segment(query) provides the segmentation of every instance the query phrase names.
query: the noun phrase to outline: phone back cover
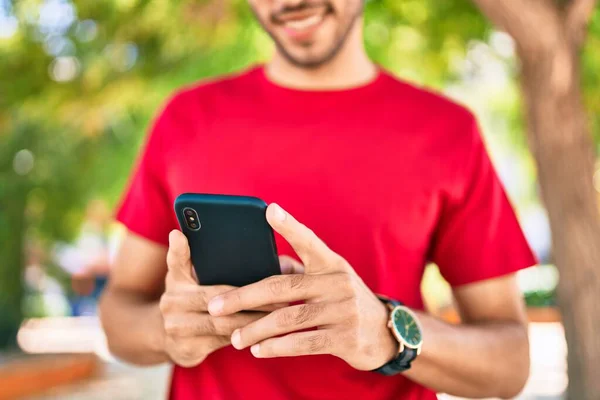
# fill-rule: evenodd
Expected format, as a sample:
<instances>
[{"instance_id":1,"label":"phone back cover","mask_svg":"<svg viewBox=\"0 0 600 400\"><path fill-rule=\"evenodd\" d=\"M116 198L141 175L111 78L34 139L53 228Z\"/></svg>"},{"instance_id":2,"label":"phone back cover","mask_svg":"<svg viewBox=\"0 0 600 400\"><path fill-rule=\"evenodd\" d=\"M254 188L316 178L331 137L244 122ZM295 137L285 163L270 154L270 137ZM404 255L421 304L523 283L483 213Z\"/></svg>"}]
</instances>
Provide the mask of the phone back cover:
<instances>
[{"instance_id":1,"label":"phone back cover","mask_svg":"<svg viewBox=\"0 0 600 400\"><path fill-rule=\"evenodd\" d=\"M259 198L236 196L184 194L178 197L175 203L175 209L181 229L189 240L192 261L201 285L214 285L225 284L240 287L256 282L273 275L280 274L280 269L273 232L265 217L267 204ZM195 209L198 214L201 226L200 230L194 231L187 227L183 213L186 206Z\"/></svg>"}]
</instances>

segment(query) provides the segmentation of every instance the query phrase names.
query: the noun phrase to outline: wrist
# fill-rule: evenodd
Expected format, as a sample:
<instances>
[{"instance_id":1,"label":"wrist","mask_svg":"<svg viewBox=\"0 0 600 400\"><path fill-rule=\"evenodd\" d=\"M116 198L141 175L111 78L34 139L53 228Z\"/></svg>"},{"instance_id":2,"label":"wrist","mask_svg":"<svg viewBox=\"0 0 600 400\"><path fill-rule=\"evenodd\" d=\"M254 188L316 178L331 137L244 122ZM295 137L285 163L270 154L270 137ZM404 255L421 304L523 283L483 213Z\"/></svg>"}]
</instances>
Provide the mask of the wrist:
<instances>
[{"instance_id":1,"label":"wrist","mask_svg":"<svg viewBox=\"0 0 600 400\"><path fill-rule=\"evenodd\" d=\"M167 351L166 338L167 336L164 327L164 320L157 302L155 305L155 311L157 315L157 319L159 322L157 329L153 330L149 335L148 345L151 352L164 358L165 361L171 361Z\"/></svg>"},{"instance_id":2,"label":"wrist","mask_svg":"<svg viewBox=\"0 0 600 400\"><path fill-rule=\"evenodd\" d=\"M377 352L374 364L374 369L381 367L398 356L399 344L388 326L389 318L389 312L387 307L381 302L379 302L381 312L378 314L382 315L377 324L378 328L379 326L376 344Z\"/></svg>"}]
</instances>

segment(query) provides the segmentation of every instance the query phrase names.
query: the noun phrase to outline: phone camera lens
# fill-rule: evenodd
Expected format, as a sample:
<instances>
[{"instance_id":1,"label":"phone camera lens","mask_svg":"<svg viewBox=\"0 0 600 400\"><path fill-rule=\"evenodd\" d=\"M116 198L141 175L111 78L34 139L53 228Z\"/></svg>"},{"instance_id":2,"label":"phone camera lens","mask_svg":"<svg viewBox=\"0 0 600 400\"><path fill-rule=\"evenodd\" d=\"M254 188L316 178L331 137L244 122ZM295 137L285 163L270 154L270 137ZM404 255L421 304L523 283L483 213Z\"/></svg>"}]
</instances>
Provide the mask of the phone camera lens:
<instances>
[{"instance_id":1,"label":"phone camera lens","mask_svg":"<svg viewBox=\"0 0 600 400\"><path fill-rule=\"evenodd\" d=\"M185 217L185 222L188 228L195 231L199 230L201 226L198 216L197 212L194 209L190 208L185 208L183 211L184 219Z\"/></svg>"}]
</instances>

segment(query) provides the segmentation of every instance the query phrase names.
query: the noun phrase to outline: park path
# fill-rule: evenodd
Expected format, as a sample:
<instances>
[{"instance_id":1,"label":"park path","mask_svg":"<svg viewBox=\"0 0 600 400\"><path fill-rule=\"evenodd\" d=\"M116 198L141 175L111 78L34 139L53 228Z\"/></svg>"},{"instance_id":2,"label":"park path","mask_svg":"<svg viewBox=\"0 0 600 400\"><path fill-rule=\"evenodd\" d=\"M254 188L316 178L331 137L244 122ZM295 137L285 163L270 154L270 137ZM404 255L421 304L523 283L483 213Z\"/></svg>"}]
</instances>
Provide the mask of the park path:
<instances>
[{"instance_id":1,"label":"park path","mask_svg":"<svg viewBox=\"0 0 600 400\"><path fill-rule=\"evenodd\" d=\"M168 381L171 369L168 365L149 368L137 368L114 362L107 362L104 366L104 371L99 377L85 382L54 390L43 395L28 399L31 400L160 400L166 398L168 387ZM530 331L532 366L530 379L524 392L517 400L561 400L567 383L566 372L566 347L562 325L554 323L531 324ZM453 397L440 395L440 400L458 400Z\"/></svg>"}]
</instances>

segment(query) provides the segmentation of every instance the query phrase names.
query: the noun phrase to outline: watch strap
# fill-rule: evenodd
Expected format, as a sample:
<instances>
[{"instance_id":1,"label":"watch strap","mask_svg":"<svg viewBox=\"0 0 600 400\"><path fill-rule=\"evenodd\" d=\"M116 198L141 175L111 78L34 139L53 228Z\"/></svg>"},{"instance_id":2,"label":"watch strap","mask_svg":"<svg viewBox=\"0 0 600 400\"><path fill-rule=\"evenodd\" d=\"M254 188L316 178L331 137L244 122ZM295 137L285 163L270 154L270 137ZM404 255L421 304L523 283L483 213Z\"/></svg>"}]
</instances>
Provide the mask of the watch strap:
<instances>
[{"instance_id":1,"label":"watch strap","mask_svg":"<svg viewBox=\"0 0 600 400\"><path fill-rule=\"evenodd\" d=\"M398 306L402 306L405 304L397 300L381 295L377 295L378 299L385 304L392 310L396 307Z\"/></svg>"},{"instance_id":2,"label":"watch strap","mask_svg":"<svg viewBox=\"0 0 600 400\"><path fill-rule=\"evenodd\" d=\"M411 367L411 362L416 358L417 354L417 350L405 347L403 351L398 354L398 356L378 369L372 371L388 376L392 376L400 373L410 369Z\"/></svg>"}]
</instances>

